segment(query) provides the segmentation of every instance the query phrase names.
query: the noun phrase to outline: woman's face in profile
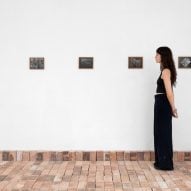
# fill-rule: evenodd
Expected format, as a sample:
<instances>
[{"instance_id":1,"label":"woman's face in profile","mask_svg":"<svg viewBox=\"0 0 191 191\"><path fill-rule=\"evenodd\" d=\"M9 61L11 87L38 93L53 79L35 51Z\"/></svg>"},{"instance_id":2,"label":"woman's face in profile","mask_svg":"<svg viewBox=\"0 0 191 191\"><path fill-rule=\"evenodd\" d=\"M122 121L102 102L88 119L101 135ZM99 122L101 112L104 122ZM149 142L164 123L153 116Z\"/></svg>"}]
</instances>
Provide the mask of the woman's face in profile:
<instances>
[{"instance_id":1,"label":"woman's face in profile","mask_svg":"<svg viewBox=\"0 0 191 191\"><path fill-rule=\"evenodd\" d=\"M156 63L161 63L161 55L158 53L157 52L155 57Z\"/></svg>"}]
</instances>

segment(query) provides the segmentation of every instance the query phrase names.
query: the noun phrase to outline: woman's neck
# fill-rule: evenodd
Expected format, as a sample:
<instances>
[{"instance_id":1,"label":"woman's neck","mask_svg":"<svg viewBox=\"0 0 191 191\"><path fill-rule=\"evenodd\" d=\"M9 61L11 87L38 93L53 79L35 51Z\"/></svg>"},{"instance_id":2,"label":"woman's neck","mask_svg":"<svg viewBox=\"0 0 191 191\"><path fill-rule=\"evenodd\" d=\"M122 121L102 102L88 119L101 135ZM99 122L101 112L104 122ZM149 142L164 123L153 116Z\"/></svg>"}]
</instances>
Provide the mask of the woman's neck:
<instances>
[{"instance_id":1,"label":"woman's neck","mask_svg":"<svg viewBox=\"0 0 191 191\"><path fill-rule=\"evenodd\" d=\"M160 62L160 69L162 72L164 68Z\"/></svg>"}]
</instances>

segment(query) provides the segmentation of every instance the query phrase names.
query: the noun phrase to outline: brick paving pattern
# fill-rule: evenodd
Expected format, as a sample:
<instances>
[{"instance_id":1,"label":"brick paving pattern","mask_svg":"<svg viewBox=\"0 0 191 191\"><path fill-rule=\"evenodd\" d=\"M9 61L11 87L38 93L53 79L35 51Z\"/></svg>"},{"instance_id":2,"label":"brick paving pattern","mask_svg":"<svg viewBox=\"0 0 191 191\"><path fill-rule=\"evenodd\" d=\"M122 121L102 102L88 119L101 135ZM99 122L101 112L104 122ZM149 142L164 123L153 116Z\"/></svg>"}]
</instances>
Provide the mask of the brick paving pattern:
<instances>
[{"instance_id":1,"label":"brick paving pattern","mask_svg":"<svg viewBox=\"0 0 191 191\"><path fill-rule=\"evenodd\" d=\"M175 171L163 171L154 169L152 161L0 161L0 190L5 191L28 191L32 190L39 191L108 191L191 191L191 161L175 162ZM5 159L10 156L4 155ZM38 155L39 159L40 160L42 156ZM90 156L84 156L85 158Z\"/></svg>"}]
</instances>

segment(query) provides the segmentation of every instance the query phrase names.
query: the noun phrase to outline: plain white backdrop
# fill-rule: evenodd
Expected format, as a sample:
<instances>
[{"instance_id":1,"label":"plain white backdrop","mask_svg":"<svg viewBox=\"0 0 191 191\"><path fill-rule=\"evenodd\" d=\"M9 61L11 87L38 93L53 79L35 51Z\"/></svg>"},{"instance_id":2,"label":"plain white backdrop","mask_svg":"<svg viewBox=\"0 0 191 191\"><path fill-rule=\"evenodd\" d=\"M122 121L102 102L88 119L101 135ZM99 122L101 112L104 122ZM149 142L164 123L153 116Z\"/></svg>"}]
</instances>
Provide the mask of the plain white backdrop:
<instances>
[{"instance_id":1,"label":"plain white backdrop","mask_svg":"<svg viewBox=\"0 0 191 191\"><path fill-rule=\"evenodd\" d=\"M190 41L191 27L190 22L191 14L190 10L191 0L140 0L4 0L0 0L0 150L18 150L22 149L29 150L115 150L153 150L153 123L154 95L156 87L156 81L160 73L159 65L155 63L154 57L156 48L160 46L168 46L172 49L177 67L178 56L191 56L191 45ZM174 90L176 103L179 114L179 119L173 119L173 134L174 150L191 150L191 135L191 69L177 69L178 75L177 86ZM78 60L79 56L94 56L94 70L78 70ZM29 70L29 57L45 57L45 70ZM144 65L143 69L128 69L128 56L143 56Z\"/></svg>"}]
</instances>

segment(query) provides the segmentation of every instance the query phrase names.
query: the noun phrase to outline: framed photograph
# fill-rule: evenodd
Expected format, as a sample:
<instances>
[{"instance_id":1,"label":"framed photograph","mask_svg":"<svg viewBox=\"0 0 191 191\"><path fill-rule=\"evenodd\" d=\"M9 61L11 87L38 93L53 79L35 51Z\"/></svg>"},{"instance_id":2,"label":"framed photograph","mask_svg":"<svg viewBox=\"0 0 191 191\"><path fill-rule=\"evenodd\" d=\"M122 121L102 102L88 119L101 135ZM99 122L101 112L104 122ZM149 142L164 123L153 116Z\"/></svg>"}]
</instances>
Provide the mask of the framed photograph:
<instances>
[{"instance_id":1,"label":"framed photograph","mask_svg":"<svg viewBox=\"0 0 191 191\"><path fill-rule=\"evenodd\" d=\"M29 62L30 60L30 69L33 69L40 70L44 69L44 57L30 57Z\"/></svg>"},{"instance_id":2,"label":"framed photograph","mask_svg":"<svg viewBox=\"0 0 191 191\"><path fill-rule=\"evenodd\" d=\"M143 68L143 57L128 57L128 68L134 69L132 68L138 69Z\"/></svg>"},{"instance_id":3,"label":"framed photograph","mask_svg":"<svg viewBox=\"0 0 191 191\"><path fill-rule=\"evenodd\" d=\"M93 57L79 57L79 69L93 69Z\"/></svg>"},{"instance_id":4,"label":"framed photograph","mask_svg":"<svg viewBox=\"0 0 191 191\"><path fill-rule=\"evenodd\" d=\"M178 57L178 68L185 68L186 69L191 68L191 57Z\"/></svg>"}]
</instances>

